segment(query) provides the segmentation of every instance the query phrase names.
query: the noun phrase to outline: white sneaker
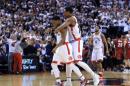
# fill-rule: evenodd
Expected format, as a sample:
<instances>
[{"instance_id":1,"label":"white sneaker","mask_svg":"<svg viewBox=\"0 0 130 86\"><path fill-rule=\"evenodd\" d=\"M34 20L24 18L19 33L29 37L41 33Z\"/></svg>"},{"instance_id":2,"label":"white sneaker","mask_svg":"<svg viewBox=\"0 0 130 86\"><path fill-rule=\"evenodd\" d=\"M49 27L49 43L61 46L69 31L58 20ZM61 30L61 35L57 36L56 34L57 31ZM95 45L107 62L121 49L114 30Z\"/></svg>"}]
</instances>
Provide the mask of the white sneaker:
<instances>
[{"instance_id":1,"label":"white sneaker","mask_svg":"<svg viewBox=\"0 0 130 86\"><path fill-rule=\"evenodd\" d=\"M64 86L72 86L72 82L70 81L66 81L64 84Z\"/></svg>"},{"instance_id":2,"label":"white sneaker","mask_svg":"<svg viewBox=\"0 0 130 86\"><path fill-rule=\"evenodd\" d=\"M125 74L129 73L129 70L128 69L124 69L123 73Z\"/></svg>"},{"instance_id":3,"label":"white sneaker","mask_svg":"<svg viewBox=\"0 0 130 86\"><path fill-rule=\"evenodd\" d=\"M98 85L100 81L99 79L99 75L95 74L95 76L93 78L94 86L98 86Z\"/></svg>"}]
</instances>

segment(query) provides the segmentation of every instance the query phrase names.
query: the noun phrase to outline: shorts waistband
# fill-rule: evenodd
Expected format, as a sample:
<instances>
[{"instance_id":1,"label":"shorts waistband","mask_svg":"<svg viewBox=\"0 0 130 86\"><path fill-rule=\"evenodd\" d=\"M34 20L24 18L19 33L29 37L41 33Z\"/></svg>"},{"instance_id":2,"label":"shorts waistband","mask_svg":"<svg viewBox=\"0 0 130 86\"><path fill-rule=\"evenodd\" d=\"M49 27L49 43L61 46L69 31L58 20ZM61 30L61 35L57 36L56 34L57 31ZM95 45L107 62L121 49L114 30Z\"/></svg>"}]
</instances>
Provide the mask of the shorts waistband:
<instances>
[{"instance_id":1,"label":"shorts waistband","mask_svg":"<svg viewBox=\"0 0 130 86\"><path fill-rule=\"evenodd\" d=\"M80 41L81 39L82 38L78 38L69 42L72 43L77 41Z\"/></svg>"}]
</instances>

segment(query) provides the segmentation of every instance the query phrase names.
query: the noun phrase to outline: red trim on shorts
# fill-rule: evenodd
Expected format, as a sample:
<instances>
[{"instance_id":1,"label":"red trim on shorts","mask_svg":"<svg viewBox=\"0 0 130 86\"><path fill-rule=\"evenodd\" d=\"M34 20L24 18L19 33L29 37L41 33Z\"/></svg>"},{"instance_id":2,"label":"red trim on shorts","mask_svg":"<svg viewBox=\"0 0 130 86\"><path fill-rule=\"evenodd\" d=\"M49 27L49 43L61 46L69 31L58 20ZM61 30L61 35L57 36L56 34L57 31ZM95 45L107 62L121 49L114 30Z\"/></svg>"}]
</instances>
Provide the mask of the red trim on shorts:
<instances>
[{"instance_id":1,"label":"red trim on shorts","mask_svg":"<svg viewBox=\"0 0 130 86\"><path fill-rule=\"evenodd\" d=\"M51 62L57 64L59 62L55 61L53 61Z\"/></svg>"},{"instance_id":2,"label":"red trim on shorts","mask_svg":"<svg viewBox=\"0 0 130 86\"><path fill-rule=\"evenodd\" d=\"M78 51L80 54L80 39L78 42Z\"/></svg>"},{"instance_id":3,"label":"red trim on shorts","mask_svg":"<svg viewBox=\"0 0 130 86\"><path fill-rule=\"evenodd\" d=\"M66 64L70 64L74 62L72 61L70 62L66 62Z\"/></svg>"},{"instance_id":4,"label":"red trim on shorts","mask_svg":"<svg viewBox=\"0 0 130 86\"><path fill-rule=\"evenodd\" d=\"M58 64L58 61L52 61L51 65L52 64ZM60 62L59 65L61 65L66 64L64 62Z\"/></svg>"},{"instance_id":5,"label":"red trim on shorts","mask_svg":"<svg viewBox=\"0 0 130 86\"><path fill-rule=\"evenodd\" d=\"M68 44L70 42L65 42L64 44L66 45L68 53L69 56L70 54L70 50Z\"/></svg>"}]
</instances>

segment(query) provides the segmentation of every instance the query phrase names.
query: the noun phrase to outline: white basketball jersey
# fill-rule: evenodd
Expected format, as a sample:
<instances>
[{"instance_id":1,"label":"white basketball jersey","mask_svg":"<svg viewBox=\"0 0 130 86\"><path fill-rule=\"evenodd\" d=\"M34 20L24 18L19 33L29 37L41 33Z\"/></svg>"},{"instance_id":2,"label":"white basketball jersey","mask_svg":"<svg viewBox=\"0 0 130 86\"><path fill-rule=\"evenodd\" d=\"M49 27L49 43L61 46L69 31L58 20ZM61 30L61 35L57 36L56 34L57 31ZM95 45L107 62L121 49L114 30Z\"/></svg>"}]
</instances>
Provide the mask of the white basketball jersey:
<instances>
[{"instance_id":1,"label":"white basketball jersey","mask_svg":"<svg viewBox=\"0 0 130 86\"><path fill-rule=\"evenodd\" d=\"M98 35L94 33L93 36L93 48L102 48L103 47L102 36L101 38L101 33L98 34Z\"/></svg>"},{"instance_id":2,"label":"white basketball jersey","mask_svg":"<svg viewBox=\"0 0 130 86\"><path fill-rule=\"evenodd\" d=\"M55 34L56 36L57 43L56 41L57 45L61 40L62 39L61 34L60 32L59 32ZM69 37L68 34L69 36L68 32L68 30L66 34L65 42L69 42Z\"/></svg>"},{"instance_id":3,"label":"white basketball jersey","mask_svg":"<svg viewBox=\"0 0 130 86\"><path fill-rule=\"evenodd\" d=\"M75 16L71 16L74 17L76 21L76 25L75 26L71 26L67 27L69 28L69 34L70 38L69 39L70 41L75 40L82 37L81 36L81 35L79 27L77 20Z\"/></svg>"}]
</instances>

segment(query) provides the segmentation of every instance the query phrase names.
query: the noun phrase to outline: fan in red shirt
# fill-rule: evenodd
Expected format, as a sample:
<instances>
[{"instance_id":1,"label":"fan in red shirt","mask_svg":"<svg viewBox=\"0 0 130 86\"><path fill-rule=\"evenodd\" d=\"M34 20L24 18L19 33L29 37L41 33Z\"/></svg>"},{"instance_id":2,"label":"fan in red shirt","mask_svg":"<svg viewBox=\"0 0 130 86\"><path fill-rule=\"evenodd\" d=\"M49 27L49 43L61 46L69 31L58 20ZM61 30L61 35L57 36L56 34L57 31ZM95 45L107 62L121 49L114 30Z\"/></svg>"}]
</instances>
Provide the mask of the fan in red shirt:
<instances>
[{"instance_id":1,"label":"fan in red shirt","mask_svg":"<svg viewBox=\"0 0 130 86\"><path fill-rule=\"evenodd\" d=\"M123 55L123 41L121 37L118 38L114 40L115 48L115 57L118 59L116 60L121 60Z\"/></svg>"},{"instance_id":2,"label":"fan in red shirt","mask_svg":"<svg viewBox=\"0 0 130 86\"><path fill-rule=\"evenodd\" d=\"M117 68L118 68L122 67L123 63L123 54L124 56L123 52L124 54L123 45L123 39L121 35L119 35L117 39L114 40L115 50L116 64Z\"/></svg>"},{"instance_id":3,"label":"fan in red shirt","mask_svg":"<svg viewBox=\"0 0 130 86\"><path fill-rule=\"evenodd\" d=\"M124 44L125 44L125 49L124 47L125 50L125 52L124 56L125 60L124 59L125 63L125 67L124 72L127 73L128 71L129 69L130 71L130 37L127 37L127 39Z\"/></svg>"}]
</instances>

